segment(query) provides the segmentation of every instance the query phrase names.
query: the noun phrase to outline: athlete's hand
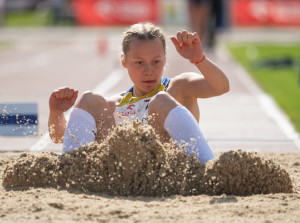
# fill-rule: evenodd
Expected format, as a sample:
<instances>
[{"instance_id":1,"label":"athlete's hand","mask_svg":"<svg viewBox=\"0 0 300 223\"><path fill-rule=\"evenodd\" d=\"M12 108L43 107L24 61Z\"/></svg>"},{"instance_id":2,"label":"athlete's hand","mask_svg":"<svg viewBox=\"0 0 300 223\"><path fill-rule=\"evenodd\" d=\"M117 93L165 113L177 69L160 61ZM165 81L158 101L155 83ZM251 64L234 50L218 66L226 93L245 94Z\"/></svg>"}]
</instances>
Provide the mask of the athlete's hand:
<instances>
[{"instance_id":1,"label":"athlete's hand","mask_svg":"<svg viewBox=\"0 0 300 223\"><path fill-rule=\"evenodd\" d=\"M176 49L181 56L192 61L199 61L202 59L203 55L203 50L201 44L200 38L196 32L192 33L188 32L184 30L184 31L179 32L177 33L177 37L171 37L171 39Z\"/></svg>"},{"instance_id":2,"label":"athlete's hand","mask_svg":"<svg viewBox=\"0 0 300 223\"><path fill-rule=\"evenodd\" d=\"M63 87L55 90L52 93L49 100L49 104L50 112L53 114L61 114L66 111L74 105L76 100L78 96L78 91L68 87Z\"/></svg>"}]
</instances>

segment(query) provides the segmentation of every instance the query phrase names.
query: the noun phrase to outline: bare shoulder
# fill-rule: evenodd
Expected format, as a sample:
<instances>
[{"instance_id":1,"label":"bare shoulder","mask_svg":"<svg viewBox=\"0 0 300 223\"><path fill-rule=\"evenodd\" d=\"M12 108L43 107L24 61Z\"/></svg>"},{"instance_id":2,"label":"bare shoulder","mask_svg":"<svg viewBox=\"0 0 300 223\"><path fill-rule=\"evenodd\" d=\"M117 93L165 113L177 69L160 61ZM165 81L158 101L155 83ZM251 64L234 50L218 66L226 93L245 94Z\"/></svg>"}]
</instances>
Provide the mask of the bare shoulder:
<instances>
[{"instance_id":1,"label":"bare shoulder","mask_svg":"<svg viewBox=\"0 0 300 223\"><path fill-rule=\"evenodd\" d=\"M124 96L124 92L117 94L110 97L107 97L106 100L112 112L114 112L116 107L119 103L123 97Z\"/></svg>"}]
</instances>

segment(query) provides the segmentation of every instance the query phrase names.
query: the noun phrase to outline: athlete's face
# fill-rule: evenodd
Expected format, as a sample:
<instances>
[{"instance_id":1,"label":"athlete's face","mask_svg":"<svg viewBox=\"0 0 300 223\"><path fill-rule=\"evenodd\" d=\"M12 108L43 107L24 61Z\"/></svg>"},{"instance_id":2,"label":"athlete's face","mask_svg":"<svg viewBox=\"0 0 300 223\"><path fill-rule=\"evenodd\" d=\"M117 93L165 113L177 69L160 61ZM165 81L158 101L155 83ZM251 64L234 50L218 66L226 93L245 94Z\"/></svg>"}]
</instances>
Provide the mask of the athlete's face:
<instances>
[{"instance_id":1,"label":"athlete's face","mask_svg":"<svg viewBox=\"0 0 300 223\"><path fill-rule=\"evenodd\" d=\"M127 68L130 77L135 87L135 91L138 96L144 95L152 91L160 82L163 72L164 67L166 62L166 58L165 53L162 42L159 38L151 40L135 40L130 43L128 51L125 56L122 56L122 63L125 68Z\"/></svg>"}]
</instances>

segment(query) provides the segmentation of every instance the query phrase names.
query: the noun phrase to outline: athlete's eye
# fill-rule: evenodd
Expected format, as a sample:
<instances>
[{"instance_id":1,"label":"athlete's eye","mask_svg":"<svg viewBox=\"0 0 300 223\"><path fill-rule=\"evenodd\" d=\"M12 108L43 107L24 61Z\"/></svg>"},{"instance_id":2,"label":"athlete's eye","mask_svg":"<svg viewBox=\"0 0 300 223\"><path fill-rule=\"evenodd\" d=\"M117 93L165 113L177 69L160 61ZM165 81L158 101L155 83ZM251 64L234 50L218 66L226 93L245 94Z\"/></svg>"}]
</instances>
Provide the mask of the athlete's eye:
<instances>
[{"instance_id":1,"label":"athlete's eye","mask_svg":"<svg viewBox=\"0 0 300 223\"><path fill-rule=\"evenodd\" d=\"M135 61L135 64L141 65L142 63L142 61Z\"/></svg>"},{"instance_id":2,"label":"athlete's eye","mask_svg":"<svg viewBox=\"0 0 300 223\"><path fill-rule=\"evenodd\" d=\"M157 64L161 62L160 60L156 60L154 61L156 65Z\"/></svg>"}]
</instances>

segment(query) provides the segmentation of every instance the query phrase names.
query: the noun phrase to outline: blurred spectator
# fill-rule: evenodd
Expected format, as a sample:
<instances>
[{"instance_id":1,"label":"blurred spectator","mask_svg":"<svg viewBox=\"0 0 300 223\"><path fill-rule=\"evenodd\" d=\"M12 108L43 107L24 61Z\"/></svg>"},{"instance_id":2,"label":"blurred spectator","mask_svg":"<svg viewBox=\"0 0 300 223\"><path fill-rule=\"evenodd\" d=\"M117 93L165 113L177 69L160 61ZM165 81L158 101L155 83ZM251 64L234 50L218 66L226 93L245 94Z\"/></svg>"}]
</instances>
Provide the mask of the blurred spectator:
<instances>
[{"instance_id":1,"label":"blurred spectator","mask_svg":"<svg viewBox=\"0 0 300 223\"><path fill-rule=\"evenodd\" d=\"M38 6L39 5L44 3L48 1L49 0L4 0L5 2L5 11L9 12L16 11L24 11L35 10Z\"/></svg>"},{"instance_id":2,"label":"blurred spectator","mask_svg":"<svg viewBox=\"0 0 300 223\"><path fill-rule=\"evenodd\" d=\"M189 8L190 20L192 31L197 32L201 40L203 45L206 45L207 40L207 36L205 35L205 31L211 11L212 5L212 0L189 0Z\"/></svg>"},{"instance_id":3,"label":"blurred spectator","mask_svg":"<svg viewBox=\"0 0 300 223\"><path fill-rule=\"evenodd\" d=\"M209 21L207 27L207 43L206 41L207 46L211 48L215 45L217 29L221 28L225 26L224 21L224 7L223 0L212 0L211 12L209 17Z\"/></svg>"},{"instance_id":4,"label":"blurred spectator","mask_svg":"<svg viewBox=\"0 0 300 223\"><path fill-rule=\"evenodd\" d=\"M223 0L189 0L189 6L191 25L192 31L197 32L199 35L201 40L204 47L210 48L214 47L215 43L216 35L217 28L224 27L224 20L223 22L224 14L224 5Z\"/></svg>"},{"instance_id":5,"label":"blurred spectator","mask_svg":"<svg viewBox=\"0 0 300 223\"><path fill-rule=\"evenodd\" d=\"M52 18L52 24L56 25L61 24L73 24L74 22L74 18L71 1L69 0L51 0L51 4Z\"/></svg>"},{"instance_id":6,"label":"blurred spectator","mask_svg":"<svg viewBox=\"0 0 300 223\"><path fill-rule=\"evenodd\" d=\"M54 25L58 24L61 16L64 3L64 0L52 0L51 3L52 18L52 22Z\"/></svg>"}]
</instances>

